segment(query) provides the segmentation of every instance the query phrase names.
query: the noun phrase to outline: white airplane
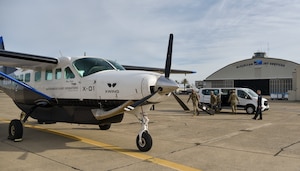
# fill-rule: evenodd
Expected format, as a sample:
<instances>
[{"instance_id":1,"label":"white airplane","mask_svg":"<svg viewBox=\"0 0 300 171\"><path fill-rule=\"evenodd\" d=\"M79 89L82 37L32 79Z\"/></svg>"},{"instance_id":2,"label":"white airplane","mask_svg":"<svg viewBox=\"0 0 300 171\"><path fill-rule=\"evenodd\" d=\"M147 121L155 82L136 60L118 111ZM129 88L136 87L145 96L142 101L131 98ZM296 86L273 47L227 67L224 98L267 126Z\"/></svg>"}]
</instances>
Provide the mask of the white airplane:
<instances>
[{"instance_id":1,"label":"white airplane","mask_svg":"<svg viewBox=\"0 0 300 171\"><path fill-rule=\"evenodd\" d=\"M135 114L140 121L142 128L137 136L136 141L137 146L140 151L149 151L152 146L152 139L149 133L148 128L149 119L147 113L153 105L162 101L172 93L185 110L189 110L186 105L172 92L179 87L173 80L169 79L170 72L179 73L194 73L193 71L175 70L171 70L171 65L173 38L173 34L170 35L165 69L131 66L123 66L113 61L95 57L81 56L83 57L63 57L55 58L8 51L4 50L4 45L2 37L0 37L0 65L5 66L0 74L0 89L7 94L22 111L21 118L12 120L9 125L9 134L8 138L15 141L21 141L23 136L23 123L27 121L28 117L37 119L39 123L50 123L61 122L99 125L101 130L107 130L111 127L111 123L117 123L122 121L124 113ZM157 72L164 72L164 76L163 74Z\"/></svg>"}]
</instances>

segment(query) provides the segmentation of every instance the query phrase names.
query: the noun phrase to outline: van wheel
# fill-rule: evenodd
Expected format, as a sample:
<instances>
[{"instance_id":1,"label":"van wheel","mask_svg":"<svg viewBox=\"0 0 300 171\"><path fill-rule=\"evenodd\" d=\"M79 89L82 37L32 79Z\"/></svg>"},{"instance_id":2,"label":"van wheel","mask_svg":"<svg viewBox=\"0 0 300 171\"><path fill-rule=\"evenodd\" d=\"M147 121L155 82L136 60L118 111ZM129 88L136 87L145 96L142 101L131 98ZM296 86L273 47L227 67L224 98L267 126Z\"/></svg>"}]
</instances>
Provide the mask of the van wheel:
<instances>
[{"instance_id":1,"label":"van wheel","mask_svg":"<svg viewBox=\"0 0 300 171\"><path fill-rule=\"evenodd\" d=\"M247 114L253 114L255 110L254 107L255 106L249 105L246 107L246 110Z\"/></svg>"}]
</instances>

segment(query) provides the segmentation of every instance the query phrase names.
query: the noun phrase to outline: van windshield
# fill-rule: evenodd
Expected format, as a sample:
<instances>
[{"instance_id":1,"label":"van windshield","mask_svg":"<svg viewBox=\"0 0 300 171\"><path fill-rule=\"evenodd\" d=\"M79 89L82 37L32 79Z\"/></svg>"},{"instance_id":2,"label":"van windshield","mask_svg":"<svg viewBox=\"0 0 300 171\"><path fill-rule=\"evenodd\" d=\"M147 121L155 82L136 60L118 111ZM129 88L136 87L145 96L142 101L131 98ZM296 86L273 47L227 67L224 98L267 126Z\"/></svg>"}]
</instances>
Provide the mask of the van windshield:
<instances>
[{"instance_id":1,"label":"van windshield","mask_svg":"<svg viewBox=\"0 0 300 171\"><path fill-rule=\"evenodd\" d=\"M244 89L244 91L248 93L251 97L258 97L257 92L256 94L253 90L249 89Z\"/></svg>"}]
</instances>

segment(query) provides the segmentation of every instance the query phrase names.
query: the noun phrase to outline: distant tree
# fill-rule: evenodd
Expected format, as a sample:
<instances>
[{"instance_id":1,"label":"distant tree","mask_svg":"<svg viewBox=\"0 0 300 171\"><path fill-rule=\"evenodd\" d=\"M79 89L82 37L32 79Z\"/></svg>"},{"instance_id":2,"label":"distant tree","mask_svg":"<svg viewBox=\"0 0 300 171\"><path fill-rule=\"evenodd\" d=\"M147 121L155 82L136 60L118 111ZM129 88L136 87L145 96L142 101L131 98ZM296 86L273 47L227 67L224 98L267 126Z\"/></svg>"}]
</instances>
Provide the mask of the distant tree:
<instances>
[{"instance_id":1,"label":"distant tree","mask_svg":"<svg viewBox=\"0 0 300 171\"><path fill-rule=\"evenodd\" d=\"M189 84L188 80L186 78L182 80L181 83L184 84L184 91L186 87L186 84Z\"/></svg>"}]
</instances>

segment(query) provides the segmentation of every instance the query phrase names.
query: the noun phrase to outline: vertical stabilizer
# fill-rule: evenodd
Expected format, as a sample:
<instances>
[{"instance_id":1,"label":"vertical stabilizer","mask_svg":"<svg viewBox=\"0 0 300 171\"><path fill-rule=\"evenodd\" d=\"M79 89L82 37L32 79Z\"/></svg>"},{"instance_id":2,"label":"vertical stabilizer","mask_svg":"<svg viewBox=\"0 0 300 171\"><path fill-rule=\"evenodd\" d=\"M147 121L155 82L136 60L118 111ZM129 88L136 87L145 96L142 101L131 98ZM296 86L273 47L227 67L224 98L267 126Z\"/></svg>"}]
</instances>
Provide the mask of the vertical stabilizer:
<instances>
[{"instance_id":1,"label":"vertical stabilizer","mask_svg":"<svg viewBox=\"0 0 300 171\"><path fill-rule=\"evenodd\" d=\"M8 67L4 66L0 66L0 72L2 72L6 74L10 74L14 72L16 69L17 68ZM4 37L0 36L0 50L5 50L3 38Z\"/></svg>"},{"instance_id":2,"label":"vertical stabilizer","mask_svg":"<svg viewBox=\"0 0 300 171\"><path fill-rule=\"evenodd\" d=\"M5 50L3 39L2 35L1 37L0 35L0 50Z\"/></svg>"}]
</instances>

